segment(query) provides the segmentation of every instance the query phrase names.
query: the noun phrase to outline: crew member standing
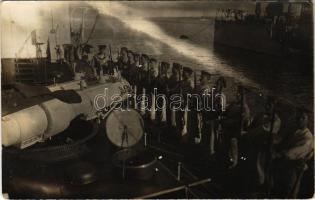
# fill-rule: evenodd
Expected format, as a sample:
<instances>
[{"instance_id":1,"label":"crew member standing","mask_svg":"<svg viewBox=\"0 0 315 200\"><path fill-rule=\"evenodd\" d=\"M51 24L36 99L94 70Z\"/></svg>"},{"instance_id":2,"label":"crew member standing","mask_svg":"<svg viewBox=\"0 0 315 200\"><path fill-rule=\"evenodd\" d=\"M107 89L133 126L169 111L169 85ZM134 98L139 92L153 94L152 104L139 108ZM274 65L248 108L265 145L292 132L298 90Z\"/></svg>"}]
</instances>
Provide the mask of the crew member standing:
<instances>
[{"instance_id":1,"label":"crew member standing","mask_svg":"<svg viewBox=\"0 0 315 200\"><path fill-rule=\"evenodd\" d=\"M238 164L239 154L239 143L242 131L249 124L250 116L250 111L248 105L247 105L243 87L238 85L236 92L236 100L227 107L225 120L223 122L223 128L224 126L223 134L224 146L227 148L223 148L228 151L223 152L223 156L228 158L230 163L230 168L234 168Z\"/></svg>"},{"instance_id":2,"label":"crew member standing","mask_svg":"<svg viewBox=\"0 0 315 200\"><path fill-rule=\"evenodd\" d=\"M212 97L210 96L212 87L211 89L210 82L211 76L209 72L202 71L201 74L200 79L200 83L199 87L198 92L202 99L201 104L202 102L201 112L201 116L198 121L200 130L198 130L200 135L196 136L198 137L202 145L205 146L210 147L211 141L210 143L211 129L211 122L213 119L212 113L213 113L211 106L211 101Z\"/></svg>"},{"instance_id":3,"label":"crew member standing","mask_svg":"<svg viewBox=\"0 0 315 200\"><path fill-rule=\"evenodd\" d=\"M102 72L106 74L108 73L108 59L107 46L105 45L99 45L99 51L93 58L93 60L92 65L97 76L100 76L104 74L99 74Z\"/></svg>"},{"instance_id":4,"label":"crew member standing","mask_svg":"<svg viewBox=\"0 0 315 200\"><path fill-rule=\"evenodd\" d=\"M176 96L174 95L180 95L181 75L181 65L177 63L173 63L171 76L170 77L167 82L167 92L168 98L170 101L167 107L169 108L169 110L167 116L168 125L173 129L174 129L175 135L179 135L179 127L178 127L181 123L178 117L177 117L179 112L181 112L177 109L176 108L180 105L175 105L171 104L171 101L175 100L172 98Z\"/></svg>"},{"instance_id":5,"label":"crew member standing","mask_svg":"<svg viewBox=\"0 0 315 200\"><path fill-rule=\"evenodd\" d=\"M159 83L158 79L159 81L159 67L156 59L155 58L151 58L149 62L149 82L150 80L149 87L149 91L152 93L154 89L155 88L160 89Z\"/></svg>"},{"instance_id":6,"label":"crew member standing","mask_svg":"<svg viewBox=\"0 0 315 200\"><path fill-rule=\"evenodd\" d=\"M91 50L89 49L94 48L90 45L86 45L82 48L82 52L81 59L76 61L74 68L75 75L76 74L80 73L84 75L83 76L82 78L87 81L91 81L95 79L96 78L95 75L94 71L91 65L91 60L90 58Z\"/></svg>"},{"instance_id":7,"label":"crew member standing","mask_svg":"<svg viewBox=\"0 0 315 200\"><path fill-rule=\"evenodd\" d=\"M161 62L160 71L159 82L161 87L160 89L160 93L162 93L166 95L167 94L167 90L168 84L167 85L168 79L168 71L170 67L170 64L166 62Z\"/></svg>"},{"instance_id":8,"label":"crew member standing","mask_svg":"<svg viewBox=\"0 0 315 200\"><path fill-rule=\"evenodd\" d=\"M216 152L221 150L223 141L223 122L225 111L226 101L226 97L224 94L224 88L226 88L226 82L224 78L223 77L219 77L216 81L215 83L214 90L214 100L214 106L216 115L215 132L216 134L215 139L216 137L215 145L214 149Z\"/></svg>"},{"instance_id":9,"label":"crew member standing","mask_svg":"<svg viewBox=\"0 0 315 200\"><path fill-rule=\"evenodd\" d=\"M272 156L274 160L273 163L274 191L273 192L275 198L298 198L298 194L300 186L300 182L304 172L308 167L306 163L311 159L313 159L313 147L314 145L313 140L313 136L311 132L308 127L309 119L308 113L305 109L300 109L297 113L296 120L297 128L295 132L289 134L285 137L283 139L275 149Z\"/></svg>"},{"instance_id":10,"label":"crew member standing","mask_svg":"<svg viewBox=\"0 0 315 200\"><path fill-rule=\"evenodd\" d=\"M260 126L255 132L253 136L253 141L254 146L253 150L256 155L257 182L258 186L270 193L270 189L272 188L272 174L271 167L272 159L271 155L272 153L273 147L279 143L281 139L279 133L281 126L281 120L278 113L276 109L276 99L272 97L268 97L265 104L264 113L262 114Z\"/></svg>"},{"instance_id":11,"label":"crew member standing","mask_svg":"<svg viewBox=\"0 0 315 200\"><path fill-rule=\"evenodd\" d=\"M134 54L135 66L135 75L134 80L135 78L135 84L137 87L138 88L140 87L141 81L141 70L140 55L136 53Z\"/></svg>"},{"instance_id":12,"label":"crew member standing","mask_svg":"<svg viewBox=\"0 0 315 200\"><path fill-rule=\"evenodd\" d=\"M183 112L179 112L182 114L178 117L180 117L182 121L182 126L181 130L182 141L190 143L194 140L193 133L196 130L193 130L192 117L192 113L191 111L194 105L191 97L193 90L193 75L192 77L193 71L188 67L183 67L183 79L181 84L181 88L183 97L183 106L182 108Z\"/></svg>"},{"instance_id":13,"label":"crew member standing","mask_svg":"<svg viewBox=\"0 0 315 200\"><path fill-rule=\"evenodd\" d=\"M168 73L170 66L170 64L166 62L161 62L160 71L159 81L160 89L160 93L162 93L164 97L163 98L165 99L159 99L160 102L159 103L162 107L162 116L161 121L163 125L167 125L168 116L169 110L170 112L168 105L169 90L168 87Z\"/></svg>"},{"instance_id":14,"label":"crew member standing","mask_svg":"<svg viewBox=\"0 0 315 200\"><path fill-rule=\"evenodd\" d=\"M181 65L177 63L173 63L171 76L170 77L168 80L168 84L167 82L169 93L171 94L175 94L180 92L179 87L180 89L181 73Z\"/></svg>"},{"instance_id":15,"label":"crew member standing","mask_svg":"<svg viewBox=\"0 0 315 200\"><path fill-rule=\"evenodd\" d=\"M128 52L128 69L126 69L126 78L132 86L136 85L137 74L136 74L137 72L134 54L130 49Z\"/></svg>"},{"instance_id":16,"label":"crew member standing","mask_svg":"<svg viewBox=\"0 0 315 200\"><path fill-rule=\"evenodd\" d=\"M127 71L128 67L128 53L127 55L128 49L125 47L121 47L118 59L117 66L118 64L118 69L120 70L123 77L126 78Z\"/></svg>"},{"instance_id":17,"label":"crew member standing","mask_svg":"<svg viewBox=\"0 0 315 200\"><path fill-rule=\"evenodd\" d=\"M155 111L151 110L151 115L155 115L153 116L155 117L151 116L151 121L152 119L155 123L159 123L160 119L160 111L157 110L157 106L156 97L154 91L155 89L159 94L161 88L159 84L159 67L155 58L151 58L149 62L149 79L148 90L147 90L149 95L150 93L149 104L151 109L155 109L153 110Z\"/></svg>"},{"instance_id":18,"label":"crew member standing","mask_svg":"<svg viewBox=\"0 0 315 200\"><path fill-rule=\"evenodd\" d=\"M146 54L142 54L140 58L141 67L140 68L139 77L140 81L139 84L139 88L138 90L139 92L142 91L143 88L145 88L147 89L148 84L149 68L149 58Z\"/></svg>"}]
</instances>

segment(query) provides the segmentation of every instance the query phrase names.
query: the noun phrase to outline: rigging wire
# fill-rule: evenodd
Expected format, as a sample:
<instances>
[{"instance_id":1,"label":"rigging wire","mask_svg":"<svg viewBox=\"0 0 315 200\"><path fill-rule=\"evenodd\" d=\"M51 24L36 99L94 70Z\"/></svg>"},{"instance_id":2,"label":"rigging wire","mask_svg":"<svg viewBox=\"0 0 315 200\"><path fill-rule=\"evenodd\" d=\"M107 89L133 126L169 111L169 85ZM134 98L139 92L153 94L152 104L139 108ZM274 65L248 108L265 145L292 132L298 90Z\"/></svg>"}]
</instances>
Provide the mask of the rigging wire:
<instances>
[{"instance_id":1,"label":"rigging wire","mask_svg":"<svg viewBox=\"0 0 315 200\"><path fill-rule=\"evenodd\" d=\"M81 18L80 27L78 32L80 37L79 46L80 46L84 45L88 43L92 37L92 36L95 31L96 25L99 17L99 13L96 14L92 28L88 35L88 36L85 42L83 40L82 36L84 29L83 25L84 23L85 18L84 20L85 14L84 16L84 12L83 10ZM73 28L72 26L73 22L73 18L71 14L70 19L70 30L72 34L73 32Z\"/></svg>"},{"instance_id":2,"label":"rigging wire","mask_svg":"<svg viewBox=\"0 0 315 200\"><path fill-rule=\"evenodd\" d=\"M93 34L95 31L96 24L98 20L99 16L99 14L97 13L95 18L94 23L90 32L87 39L83 44L87 44L91 38Z\"/></svg>"},{"instance_id":3,"label":"rigging wire","mask_svg":"<svg viewBox=\"0 0 315 200\"><path fill-rule=\"evenodd\" d=\"M32 34L30 33L26 39L23 43L21 47L16 54L17 59L18 57L24 48L27 42L31 37Z\"/></svg>"}]
</instances>

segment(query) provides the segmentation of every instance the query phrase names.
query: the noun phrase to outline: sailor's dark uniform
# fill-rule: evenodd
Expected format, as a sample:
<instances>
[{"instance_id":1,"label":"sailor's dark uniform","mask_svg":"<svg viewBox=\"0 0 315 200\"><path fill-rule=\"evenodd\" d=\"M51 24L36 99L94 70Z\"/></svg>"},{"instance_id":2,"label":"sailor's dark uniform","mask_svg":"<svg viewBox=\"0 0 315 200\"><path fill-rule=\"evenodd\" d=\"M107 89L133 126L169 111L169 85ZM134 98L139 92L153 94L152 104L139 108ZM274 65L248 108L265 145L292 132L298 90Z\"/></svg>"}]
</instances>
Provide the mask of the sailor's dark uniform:
<instances>
[{"instance_id":1,"label":"sailor's dark uniform","mask_svg":"<svg viewBox=\"0 0 315 200\"><path fill-rule=\"evenodd\" d=\"M200 85L197 91L201 98L201 113L200 111L201 116L198 121L199 124L198 131L201 132L201 141L200 141L202 146L206 147L208 152L211 154L215 153L217 149L218 137L217 131L218 121L218 115L217 106L213 106L216 104L217 100L215 96L213 98L212 95L214 95L211 90L214 89L210 86L210 82L211 74L205 71L202 71L201 74ZM198 137L196 138L200 137L200 136L195 135ZM211 101L213 100L214 102Z\"/></svg>"},{"instance_id":2,"label":"sailor's dark uniform","mask_svg":"<svg viewBox=\"0 0 315 200\"><path fill-rule=\"evenodd\" d=\"M126 73L126 71L128 68L128 60L123 58L124 57L119 57L118 61L117 62L118 69L119 69L123 77L125 77Z\"/></svg>"},{"instance_id":3,"label":"sailor's dark uniform","mask_svg":"<svg viewBox=\"0 0 315 200\"><path fill-rule=\"evenodd\" d=\"M70 63L74 62L74 48L72 44L63 44L64 54L64 58L66 62Z\"/></svg>"},{"instance_id":4,"label":"sailor's dark uniform","mask_svg":"<svg viewBox=\"0 0 315 200\"><path fill-rule=\"evenodd\" d=\"M195 105L194 106L195 103L191 97L190 99L190 95L193 93L192 78L192 71L189 67L184 67L183 70L183 80L181 83L181 92L183 96L182 110L184 110L184 111L179 112L179 116L181 119L182 123L180 127L182 130L185 125L184 117L185 114L185 109L188 109L187 116L186 126L187 128L187 134L183 135L182 136L184 142L192 142L194 137L195 129L193 117L193 112Z\"/></svg>"},{"instance_id":5,"label":"sailor's dark uniform","mask_svg":"<svg viewBox=\"0 0 315 200\"><path fill-rule=\"evenodd\" d=\"M141 74L140 78L140 82L139 85L141 90L141 92L144 87L147 91L149 88L150 81L149 72L143 69L141 69L140 74Z\"/></svg>"},{"instance_id":6,"label":"sailor's dark uniform","mask_svg":"<svg viewBox=\"0 0 315 200\"><path fill-rule=\"evenodd\" d=\"M128 75L128 69L129 65L128 64L128 60L126 60L122 58L117 62L117 63L119 70L120 68L121 76L126 79L127 79Z\"/></svg>"},{"instance_id":7,"label":"sailor's dark uniform","mask_svg":"<svg viewBox=\"0 0 315 200\"><path fill-rule=\"evenodd\" d=\"M81 59L76 60L75 65L74 73L84 73L84 77L83 78L88 81L95 79L94 71L92 66L91 65L92 59L90 59L91 53L90 49L93 48L91 45L85 45L84 47L83 45Z\"/></svg>"},{"instance_id":8,"label":"sailor's dark uniform","mask_svg":"<svg viewBox=\"0 0 315 200\"><path fill-rule=\"evenodd\" d=\"M149 96L149 108L152 108L154 102L153 101L153 96L155 87L158 91L159 85L159 78L157 73L157 63L156 59L152 58L151 58L149 62L148 70L149 68L147 79L147 83L145 87L146 88L146 92ZM156 120L153 122L158 122L159 118L158 113L160 112L156 112L155 115ZM156 105L155 106L156 108Z\"/></svg>"},{"instance_id":9,"label":"sailor's dark uniform","mask_svg":"<svg viewBox=\"0 0 315 200\"><path fill-rule=\"evenodd\" d=\"M302 128L298 128L293 134L286 137L274 148L275 150L274 156L275 158L272 165L273 169L274 186L273 193L275 198L298 198L298 194L300 186L300 182L304 172L308 167L306 163L313 158L314 154L313 149L314 145L314 141L313 136L310 130L306 127Z\"/></svg>"},{"instance_id":10,"label":"sailor's dark uniform","mask_svg":"<svg viewBox=\"0 0 315 200\"><path fill-rule=\"evenodd\" d=\"M159 92L162 93L166 95L167 93L168 83L168 79L167 75L170 65L170 64L165 62L161 62L159 73L159 86L160 84Z\"/></svg>"},{"instance_id":11,"label":"sailor's dark uniform","mask_svg":"<svg viewBox=\"0 0 315 200\"><path fill-rule=\"evenodd\" d=\"M181 65L177 63L173 63L172 72L171 76L168 78L167 83L167 91L168 99L170 100L167 107L169 108L167 111L167 120L169 127L172 127L172 118L171 120L172 114L172 109L174 109L170 107L173 106L170 104L172 95L179 94L180 94L180 80L179 75L180 77L180 71ZM180 121L177 117L176 120L176 125L179 124ZM175 111L176 114L179 111Z\"/></svg>"},{"instance_id":12,"label":"sailor's dark uniform","mask_svg":"<svg viewBox=\"0 0 315 200\"><path fill-rule=\"evenodd\" d=\"M102 71L103 71L104 74L109 74L108 63L108 59L105 54L98 54L93 57L93 64L92 64L96 71L97 75L104 75L99 73Z\"/></svg>"},{"instance_id":13,"label":"sailor's dark uniform","mask_svg":"<svg viewBox=\"0 0 315 200\"><path fill-rule=\"evenodd\" d=\"M214 126L215 132L214 151L218 152L222 148L223 138L223 124L222 126L223 119L225 112L226 101L226 97L223 92L223 90L226 86L226 82L224 78L223 77L219 77L216 81L214 87L209 89L209 93L212 89L213 91L214 98L213 107L213 113L212 111L211 116L215 121Z\"/></svg>"},{"instance_id":14,"label":"sailor's dark uniform","mask_svg":"<svg viewBox=\"0 0 315 200\"><path fill-rule=\"evenodd\" d=\"M138 84L138 91L141 92L143 88L147 88L148 84L148 78L149 74L148 69L148 62L149 58L146 54L142 54L140 58L141 67L139 67L138 74L139 83Z\"/></svg>"},{"instance_id":15,"label":"sailor's dark uniform","mask_svg":"<svg viewBox=\"0 0 315 200\"><path fill-rule=\"evenodd\" d=\"M168 97L169 99L168 92L168 83L167 72L169 68L169 64L165 62L161 62L161 64L159 68L159 74L154 80L154 88L158 89L157 90L157 94L160 96L157 96L156 101L157 105L160 109L158 110L157 115L159 122L162 122L162 110L165 110L166 112L166 118L165 120L167 120L168 104ZM163 124L164 126L166 122L166 121L164 121ZM164 106L164 102L165 100L165 104Z\"/></svg>"},{"instance_id":16,"label":"sailor's dark uniform","mask_svg":"<svg viewBox=\"0 0 315 200\"><path fill-rule=\"evenodd\" d=\"M163 62L161 62L159 68L159 73L155 87L157 88L157 94L158 92L159 96L163 96L163 98L159 97L158 99L157 97L157 104L159 108L161 108L157 113L160 122L164 125L168 124L167 123L169 110L168 104L169 105L169 98L168 79L167 74L169 67L169 63ZM162 110L166 111L165 121L162 122L162 114L163 114ZM164 106L164 102L165 100L165 104Z\"/></svg>"},{"instance_id":17,"label":"sailor's dark uniform","mask_svg":"<svg viewBox=\"0 0 315 200\"><path fill-rule=\"evenodd\" d=\"M128 73L126 73L127 75L127 79L132 86L137 85L137 67L135 63L129 63L128 68L126 72Z\"/></svg>"},{"instance_id":18,"label":"sailor's dark uniform","mask_svg":"<svg viewBox=\"0 0 315 200\"><path fill-rule=\"evenodd\" d=\"M198 92L201 98L202 98L201 105L202 103L201 110L202 108L201 113L201 144L203 144L205 146L209 146L210 144L210 138L211 124L211 120L213 120L212 112L213 113L211 106L211 99L213 99L209 95L211 92L211 88L209 84L204 84L206 85L200 85L198 89ZM210 104L210 108L209 106Z\"/></svg>"},{"instance_id":19,"label":"sailor's dark uniform","mask_svg":"<svg viewBox=\"0 0 315 200\"><path fill-rule=\"evenodd\" d=\"M250 119L250 115L249 108L245 100L244 99L242 103L239 99L229 105L226 110L225 114L225 118L223 122L223 140L222 149L224 149L223 156L227 159L228 159L232 162L232 166L236 166L238 162L239 155L238 150L239 152L239 141L241 136L241 132L244 127L247 123L244 122L246 122Z\"/></svg>"},{"instance_id":20,"label":"sailor's dark uniform","mask_svg":"<svg viewBox=\"0 0 315 200\"><path fill-rule=\"evenodd\" d=\"M134 74L135 85L138 87L136 88L140 88L141 80L141 74L142 68L141 70L140 55L138 54L136 54L134 55L135 59L135 69L134 71L135 75Z\"/></svg>"},{"instance_id":21,"label":"sailor's dark uniform","mask_svg":"<svg viewBox=\"0 0 315 200\"><path fill-rule=\"evenodd\" d=\"M128 63L128 58L127 53L128 49L126 47L122 47L120 53L119 58L118 56L117 63L118 69L121 73L122 77L126 78L127 77Z\"/></svg>"},{"instance_id":22,"label":"sailor's dark uniform","mask_svg":"<svg viewBox=\"0 0 315 200\"><path fill-rule=\"evenodd\" d=\"M77 73L84 73L84 79L89 81L95 79L94 73L93 69L90 64L86 59L81 59L83 60L80 60L76 62L75 71Z\"/></svg>"}]
</instances>

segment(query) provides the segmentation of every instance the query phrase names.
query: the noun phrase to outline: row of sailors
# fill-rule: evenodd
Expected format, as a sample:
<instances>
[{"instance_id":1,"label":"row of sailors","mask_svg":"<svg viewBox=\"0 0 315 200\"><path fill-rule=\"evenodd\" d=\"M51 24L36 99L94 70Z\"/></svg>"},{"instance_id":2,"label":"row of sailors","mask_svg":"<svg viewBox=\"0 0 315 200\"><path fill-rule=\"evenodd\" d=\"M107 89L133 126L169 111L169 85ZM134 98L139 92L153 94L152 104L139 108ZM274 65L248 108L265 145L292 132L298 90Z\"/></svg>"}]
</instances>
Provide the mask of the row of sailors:
<instances>
[{"instance_id":1,"label":"row of sailors","mask_svg":"<svg viewBox=\"0 0 315 200\"><path fill-rule=\"evenodd\" d=\"M175 128L175 132L186 142L191 142L195 140L198 143L202 142L206 145L210 146L210 150L213 155L214 151L214 142L215 140L214 131L211 139L206 137L210 135L208 134L207 130L201 131L201 129L209 129L208 124L210 119L209 115L214 113L203 112L197 113L195 101L188 101L187 95L188 96L195 93L200 94L211 89L209 83L211 75L204 71L202 71L200 81L201 84L197 87L195 75L191 69L187 67L183 67L177 63L173 63L171 75L168 77L168 72L170 68L170 64L165 62L158 63L156 59L150 58L146 55L142 54L141 56L130 51L125 48L121 48L121 55L122 55L118 61L118 66L121 71L123 76L129 81L138 95L149 94L150 98L148 103L150 109L146 110L140 107L140 112L147 118L155 123ZM181 103L172 105L170 105L170 97L179 93L183 98L180 99ZM156 99L158 94L164 94L165 98ZM152 107L158 107L163 109L161 110L151 109ZM220 80L225 81L222 78ZM157 102L155 104L151 102Z\"/></svg>"},{"instance_id":2,"label":"row of sailors","mask_svg":"<svg viewBox=\"0 0 315 200\"><path fill-rule=\"evenodd\" d=\"M83 49L82 59L76 65L76 72L84 72L86 79L92 79L96 77L101 77L101 73L106 74L114 74L117 70L130 84L137 95L146 94L153 95L152 98L156 98L153 88L157 89L156 93L165 95L167 99L173 95L178 94L182 95L181 109L169 109L171 105L162 106L164 103L169 105L169 101L163 103L161 99L157 102L158 105L152 104L152 99L149 99L149 109L153 106L158 106L166 109L163 114L167 116L163 116L161 112L157 111L154 113L148 111L142 110L141 111L145 118L149 118L159 124L163 123L175 128L179 135L184 136L185 140L192 140L209 146L210 153L213 154L216 148L214 144L217 143L216 138L223 138L219 135L215 136L214 120L219 117L220 112L197 111L195 105L197 100L187 101L187 96L195 93L201 96L206 92L211 92L212 88L210 84L211 75L205 71L201 71L200 83L197 87L196 73L188 67L184 67L178 63L173 63L170 76L168 73L171 67L169 63L165 62L158 63L155 58L150 58L145 54L136 54L124 47L120 49L119 57L115 61L109 56L106 45L99 45L99 52L90 59L90 47L88 46ZM226 85L225 79L221 77L215 82L215 93L211 95L221 94L223 89ZM220 98L215 98L219 100L214 103L221 103L226 99ZM212 130L210 135L208 130ZM214 106L220 107L219 104ZM199 105L201 108L203 105ZM217 109L218 111L223 109Z\"/></svg>"},{"instance_id":3,"label":"row of sailors","mask_svg":"<svg viewBox=\"0 0 315 200\"><path fill-rule=\"evenodd\" d=\"M240 159L240 140L243 135L249 135L254 146L259 184L271 186L276 197L296 197L298 191L299 183L307 162L313 155L313 136L308 127L308 113L304 110L297 110L297 128L295 132L282 136L280 132L282 122L275 107L276 103L275 99L269 98L265 104L264 113L258 119L253 119L244 94L244 88L239 85L235 91L235 100L229 104L226 110L222 109L226 100L222 94L226 86L225 78L219 76L214 85L210 85L211 74L202 70L198 86L195 72L188 67L184 67L177 63L173 63L170 77L168 73L171 64L164 62L160 62L144 54L136 54L124 47L121 48L117 60L113 61L111 55L107 55L106 46L101 45L98 52L90 62L83 59L84 63L89 63L88 68L85 72L91 74L89 78L103 75L100 73L112 74L119 73L128 80L137 95L149 94L148 104L150 109L146 110L142 99L132 99L134 107L140 111L144 118L156 124L173 128L183 142L193 143L205 146L211 154L217 153L230 159L230 168L237 166ZM213 95L220 98L214 98L213 107L209 110L205 109L205 105L201 105L201 110L196 109L196 100L187 101L186 97L192 94L204 94L214 89ZM182 94L181 110L169 105L172 94ZM164 94L166 98L162 98L158 100L154 88L156 88L158 94ZM266 163L273 163L272 171ZM272 186L271 176L277 183ZM83 67L78 65L77 69L82 71ZM155 110L157 106L163 110ZM85 54L81 58L88 58Z\"/></svg>"}]
</instances>

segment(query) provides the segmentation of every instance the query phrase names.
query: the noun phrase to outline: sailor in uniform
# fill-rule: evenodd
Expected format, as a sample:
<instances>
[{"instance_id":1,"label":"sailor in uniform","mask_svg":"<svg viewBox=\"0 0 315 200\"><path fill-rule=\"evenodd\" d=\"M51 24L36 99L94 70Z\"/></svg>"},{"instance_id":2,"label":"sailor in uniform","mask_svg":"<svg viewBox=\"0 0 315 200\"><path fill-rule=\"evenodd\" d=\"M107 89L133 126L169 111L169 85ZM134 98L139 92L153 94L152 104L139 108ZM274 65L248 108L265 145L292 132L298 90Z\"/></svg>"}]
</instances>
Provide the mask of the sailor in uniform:
<instances>
[{"instance_id":1,"label":"sailor in uniform","mask_svg":"<svg viewBox=\"0 0 315 200\"><path fill-rule=\"evenodd\" d=\"M225 87L226 89L227 84L225 78L224 80L224 76L223 78L222 76L218 78L215 83L215 92L218 94L222 94L222 93L224 89Z\"/></svg>"},{"instance_id":2,"label":"sailor in uniform","mask_svg":"<svg viewBox=\"0 0 315 200\"><path fill-rule=\"evenodd\" d=\"M168 84L167 86L168 78L168 71L170 67L170 64L166 62L161 62L160 66L160 70L158 71L160 71L159 80L161 88L159 88L160 93L162 93L166 95L167 91Z\"/></svg>"},{"instance_id":3,"label":"sailor in uniform","mask_svg":"<svg viewBox=\"0 0 315 200\"><path fill-rule=\"evenodd\" d=\"M82 48L82 52L81 59L77 61L74 67L75 77L77 74L81 74L83 75L82 78L87 81L90 81L95 79L96 78L95 75L93 68L91 65L90 54L91 56L91 50L89 49L94 48L90 45L86 45Z\"/></svg>"},{"instance_id":4,"label":"sailor in uniform","mask_svg":"<svg viewBox=\"0 0 315 200\"><path fill-rule=\"evenodd\" d=\"M141 79L141 70L140 55L137 53L134 54L135 66L135 84L137 87L138 88L140 87Z\"/></svg>"},{"instance_id":5,"label":"sailor in uniform","mask_svg":"<svg viewBox=\"0 0 315 200\"><path fill-rule=\"evenodd\" d=\"M97 76L101 76L104 75L100 73L108 74L109 73L108 64L109 60L108 57L107 46L105 45L99 45L99 51L95 56L94 54L92 65Z\"/></svg>"},{"instance_id":6,"label":"sailor in uniform","mask_svg":"<svg viewBox=\"0 0 315 200\"><path fill-rule=\"evenodd\" d=\"M158 82L159 70L157 60L154 58L150 58L149 63L149 75L148 77L149 81L148 90L152 93L154 88L158 88Z\"/></svg>"},{"instance_id":7,"label":"sailor in uniform","mask_svg":"<svg viewBox=\"0 0 315 200\"><path fill-rule=\"evenodd\" d=\"M214 95L214 105L213 105L215 121L215 141L214 148L213 150L217 152L221 150L223 141L223 121L225 113L226 100L226 96L224 94L224 89L225 89L227 85L226 80L221 75L216 81L213 89L214 89L214 91L212 95Z\"/></svg>"},{"instance_id":8,"label":"sailor in uniform","mask_svg":"<svg viewBox=\"0 0 315 200\"><path fill-rule=\"evenodd\" d=\"M147 114L148 116L146 105L148 105L148 101L147 103L142 99L146 98L143 96L147 96L149 89L150 82L149 65L149 57L145 54L141 54L140 61L141 65L139 74L139 82L135 92L138 96L137 100L136 100L139 104L140 102L139 108L144 118L146 119L148 118Z\"/></svg>"},{"instance_id":9,"label":"sailor in uniform","mask_svg":"<svg viewBox=\"0 0 315 200\"><path fill-rule=\"evenodd\" d=\"M153 93L154 88L158 89L160 88L158 84L160 83L158 82L159 76L159 67L156 59L154 58L150 58L149 63L149 79L150 77L149 91Z\"/></svg>"},{"instance_id":10,"label":"sailor in uniform","mask_svg":"<svg viewBox=\"0 0 315 200\"><path fill-rule=\"evenodd\" d=\"M314 145L313 136L311 132L308 127L309 120L308 111L304 109L298 109L296 117L296 121L297 129L283 137L282 141L275 147L272 153L273 165L273 176L274 182L273 197L278 198L298 198L298 194L300 186L300 182L304 172L308 169L307 162L313 159L314 154L313 149Z\"/></svg>"},{"instance_id":11,"label":"sailor in uniform","mask_svg":"<svg viewBox=\"0 0 315 200\"><path fill-rule=\"evenodd\" d=\"M119 54L117 63L118 67L118 68L121 72L122 76L124 76L125 78L126 73L127 68L128 70L128 49L125 47L121 47Z\"/></svg>"},{"instance_id":12,"label":"sailor in uniform","mask_svg":"<svg viewBox=\"0 0 315 200\"><path fill-rule=\"evenodd\" d=\"M134 57L135 63L137 68L139 68L141 64L140 61L140 55L138 53L134 53Z\"/></svg>"},{"instance_id":13,"label":"sailor in uniform","mask_svg":"<svg viewBox=\"0 0 315 200\"><path fill-rule=\"evenodd\" d=\"M168 104L168 96L169 98L168 89L168 73L170 66L170 64L166 62L161 62L160 67L159 84L160 88L159 89L159 93L163 94L163 98L165 99L159 99L159 101L158 102L162 109L161 118L161 122L163 126L167 125L168 115L168 114L170 110Z\"/></svg>"},{"instance_id":14,"label":"sailor in uniform","mask_svg":"<svg viewBox=\"0 0 315 200\"><path fill-rule=\"evenodd\" d=\"M178 63L173 63L171 76L169 78L167 83L168 87L168 88L170 95L172 94L179 93L179 89L181 77L181 65Z\"/></svg>"},{"instance_id":15,"label":"sailor in uniform","mask_svg":"<svg viewBox=\"0 0 315 200\"><path fill-rule=\"evenodd\" d=\"M135 55L130 49L128 52L128 69L126 69L126 77L129 82L132 86L135 86L136 85L137 75L137 69L135 59Z\"/></svg>"},{"instance_id":16,"label":"sailor in uniform","mask_svg":"<svg viewBox=\"0 0 315 200\"><path fill-rule=\"evenodd\" d=\"M202 145L206 147L210 147L212 144L210 139L214 139L210 136L214 137L211 134L211 127L212 129L211 124L213 126L213 115L213 111L211 107L208 106L211 105L211 99L212 99L210 95L211 93L211 89L212 89L210 85L211 74L205 71L202 71L201 74L200 79L200 83L199 87L198 92L202 99L201 104L202 102L201 112L201 116L198 116L199 130L200 128L198 136L197 134L196 143L201 142Z\"/></svg>"},{"instance_id":17,"label":"sailor in uniform","mask_svg":"<svg viewBox=\"0 0 315 200\"><path fill-rule=\"evenodd\" d=\"M83 57L85 57L84 59L88 61L90 65L91 65L93 58L92 50L94 47L92 45L86 44L82 46L80 50L81 54L80 52L79 59L83 59Z\"/></svg>"},{"instance_id":18,"label":"sailor in uniform","mask_svg":"<svg viewBox=\"0 0 315 200\"><path fill-rule=\"evenodd\" d=\"M145 54L141 54L140 59L140 64L139 81L139 91L142 91L142 88L146 88L148 84L148 79L149 63L149 57Z\"/></svg>"},{"instance_id":19,"label":"sailor in uniform","mask_svg":"<svg viewBox=\"0 0 315 200\"><path fill-rule=\"evenodd\" d=\"M271 151L272 147L280 143L281 141L281 136L279 133L281 126L281 120L276 107L277 100L273 97L268 97L265 104L264 112L260 118L261 123L261 127L254 133L253 138L253 142L255 146L253 149L256 151L256 163L257 177L258 185L264 187L268 192L272 186L272 174L270 166L271 160ZM260 119L256 120L257 121Z\"/></svg>"},{"instance_id":20,"label":"sailor in uniform","mask_svg":"<svg viewBox=\"0 0 315 200\"><path fill-rule=\"evenodd\" d=\"M73 49L73 45L71 44L63 44L62 47L63 45L64 53L64 58L65 62L69 64L73 63L74 59Z\"/></svg>"},{"instance_id":21,"label":"sailor in uniform","mask_svg":"<svg viewBox=\"0 0 315 200\"><path fill-rule=\"evenodd\" d=\"M229 105L226 110L225 118L223 122L223 138L224 142L225 150L223 153L223 157L229 159L230 164L229 168L234 168L238 164L239 154L239 142L244 128L245 128L249 125L250 117L250 110L247 104L246 99L244 92L244 88L242 86L238 86L236 90L236 100Z\"/></svg>"},{"instance_id":22,"label":"sailor in uniform","mask_svg":"<svg viewBox=\"0 0 315 200\"><path fill-rule=\"evenodd\" d=\"M178 119L177 114L179 111L174 109L175 105L177 108L177 105L170 104L172 103L170 102L174 100L173 99L174 95L179 94L180 94L180 90L181 72L181 65L178 63L173 63L170 77L168 78L167 85L167 93L166 91L169 100L170 100L168 105L167 107L169 108L167 114L167 120L168 126L175 130L172 132L176 132L176 136L178 131L177 124L179 124L179 120Z\"/></svg>"},{"instance_id":23,"label":"sailor in uniform","mask_svg":"<svg viewBox=\"0 0 315 200\"><path fill-rule=\"evenodd\" d=\"M191 95L193 91L193 75L192 77L193 71L188 67L183 67L183 71L182 75L183 79L181 83L181 92L183 96L182 109L184 111L180 112L179 118L180 117L182 122L180 127L181 129L181 133L182 141L186 143L186 142L189 143L193 141L194 139L193 134L195 130L194 131L194 126L192 122L193 113L191 111L194 106L194 102L192 98L191 99Z\"/></svg>"},{"instance_id":24,"label":"sailor in uniform","mask_svg":"<svg viewBox=\"0 0 315 200\"><path fill-rule=\"evenodd\" d=\"M160 84L159 92L163 94L164 96L165 102L161 102L165 107L163 108L165 112L164 114L165 114L163 123L165 123L165 125L168 125L170 111L169 104L169 87L168 83L169 79L168 74L170 68L170 64L166 62L162 61L160 64L160 68L159 73L160 73L159 78L159 86Z\"/></svg>"}]
</instances>

